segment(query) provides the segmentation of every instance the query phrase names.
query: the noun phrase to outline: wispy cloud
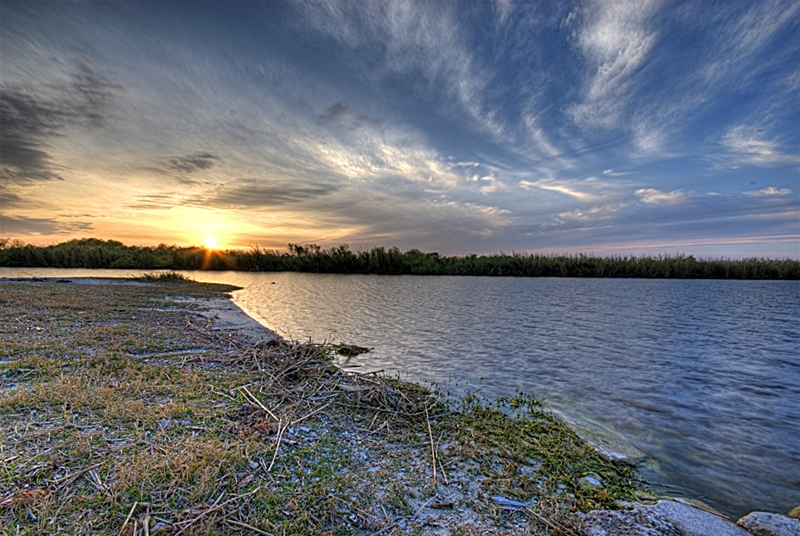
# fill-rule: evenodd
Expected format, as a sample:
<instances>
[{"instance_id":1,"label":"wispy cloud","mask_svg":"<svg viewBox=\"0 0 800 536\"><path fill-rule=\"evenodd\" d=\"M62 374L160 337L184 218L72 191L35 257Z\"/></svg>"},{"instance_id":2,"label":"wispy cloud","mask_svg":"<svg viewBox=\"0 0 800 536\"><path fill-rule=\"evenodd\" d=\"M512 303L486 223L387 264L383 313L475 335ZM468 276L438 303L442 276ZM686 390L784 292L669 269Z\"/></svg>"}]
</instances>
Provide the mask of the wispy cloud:
<instances>
[{"instance_id":1,"label":"wispy cloud","mask_svg":"<svg viewBox=\"0 0 800 536\"><path fill-rule=\"evenodd\" d=\"M685 200L685 195L679 191L675 191L667 192L652 188L644 188L635 191L635 195L645 203L650 204L674 204L679 203Z\"/></svg>"},{"instance_id":2,"label":"wispy cloud","mask_svg":"<svg viewBox=\"0 0 800 536\"><path fill-rule=\"evenodd\" d=\"M125 209L144 210L167 210L181 205L181 196L173 192L167 193L157 193L141 194L137 195L133 201L123 205Z\"/></svg>"},{"instance_id":3,"label":"wispy cloud","mask_svg":"<svg viewBox=\"0 0 800 536\"><path fill-rule=\"evenodd\" d=\"M587 68L590 74L583 88L583 101L569 108L572 118L579 126L609 128L617 126L633 94L633 79L659 37L649 24L649 20L659 6L658 2L646 1L633 3L620 1L590 3L585 14L587 23L578 33L578 46L586 58Z\"/></svg>"},{"instance_id":4,"label":"wispy cloud","mask_svg":"<svg viewBox=\"0 0 800 536\"><path fill-rule=\"evenodd\" d=\"M758 166L769 166L783 163L800 161L800 157L782 152L778 143L774 141L762 138L763 130L747 126L739 125L728 130L722 138L722 144L729 152L734 164L748 164Z\"/></svg>"},{"instance_id":5,"label":"wispy cloud","mask_svg":"<svg viewBox=\"0 0 800 536\"><path fill-rule=\"evenodd\" d=\"M520 187L526 189L536 188L560 193L574 198L584 202L594 202L600 200L604 197L602 194L592 193L586 190L601 190L606 185L596 179L576 180L561 180L550 178L534 181L522 180L518 183Z\"/></svg>"},{"instance_id":6,"label":"wispy cloud","mask_svg":"<svg viewBox=\"0 0 800 536\"><path fill-rule=\"evenodd\" d=\"M612 169L607 169L602 172L604 176L617 177L622 176L629 175L632 173L630 172L626 172L616 171Z\"/></svg>"},{"instance_id":7,"label":"wispy cloud","mask_svg":"<svg viewBox=\"0 0 800 536\"><path fill-rule=\"evenodd\" d=\"M221 160L221 156L208 152L204 152L200 151L184 156L170 158L167 163L169 169L182 173L190 173L211 168Z\"/></svg>"},{"instance_id":8,"label":"wispy cloud","mask_svg":"<svg viewBox=\"0 0 800 536\"><path fill-rule=\"evenodd\" d=\"M89 233L95 230L93 223L82 221L65 221L59 218L35 218L23 216L7 216L0 213L0 228L4 234L11 235L67 235L77 233Z\"/></svg>"},{"instance_id":9,"label":"wispy cloud","mask_svg":"<svg viewBox=\"0 0 800 536\"><path fill-rule=\"evenodd\" d=\"M800 4L793 2L770 1L743 4L730 12L724 10L714 12L709 22L714 23L717 30L714 34L716 38L707 52L708 61L702 68L702 79L709 85L717 85L724 81L739 86L748 84L755 79L758 72L772 64L783 61L782 55L792 52L788 50L778 51L778 55L771 54L767 59L762 56L764 50L775 37L789 25L796 24L796 19L800 9Z\"/></svg>"},{"instance_id":10,"label":"wispy cloud","mask_svg":"<svg viewBox=\"0 0 800 536\"><path fill-rule=\"evenodd\" d=\"M415 90L433 100L439 100L444 94L452 97L441 101L457 105L448 112L452 114L465 113L474 121L475 126L495 135L502 135L503 128L496 120L492 111L485 103L483 94L489 75L475 58L466 38L467 34L456 16L457 10L446 3L393 2L361 3L311 2L300 5L300 15L317 30L332 37L351 51L350 61L355 63L368 79L383 81L399 76L418 79L418 84Z\"/></svg>"},{"instance_id":11,"label":"wispy cloud","mask_svg":"<svg viewBox=\"0 0 800 536\"><path fill-rule=\"evenodd\" d=\"M558 213L554 219L554 225L562 226L577 223L582 224L595 223L611 219L622 209L624 205L619 203L609 203L583 208L575 209Z\"/></svg>"},{"instance_id":12,"label":"wispy cloud","mask_svg":"<svg viewBox=\"0 0 800 536\"><path fill-rule=\"evenodd\" d=\"M6 209L10 208L14 206L23 206L23 198L16 193L12 192L7 189L0 186L0 209Z\"/></svg>"},{"instance_id":13,"label":"wispy cloud","mask_svg":"<svg viewBox=\"0 0 800 536\"><path fill-rule=\"evenodd\" d=\"M2 150L0 157L0 178L16 183L57 180L61 180L64 171L51 155L51 144L63 134L68 127L98 128L107 124L109 104L121 90L121 86L111 82L86 62L80 60L73 69L69 82L63 87L45 88L38 93L21 87L0 86L0 146Z\"/></svg>"},{"instance_id":14,"label":"wispy cloud","mask_svg":"<svg viewBox=\"0 0 800 536\"><path fill-rule=\"evenodd\" d=\"M746 195L753 196L786 196L791 194L792 190L788 188L778 188L772 186L756 191L751 191L745 192Z\"/></svg>"},{"instance_id":15,"label":"wispy cloud","mask_svg":"<svg viewBox=\"0 0 800 536\"><path fill-rule=\"evenodd\" d=\"M328 107L325 112L317 116L318 123L325 125L329 125L342 126L349 129L355 129L365 125L375 127L381 126L385 120L370 117L359 111L354 109L349 105L343 102L337 102Z\"/></svg>"},{"instance_id":16,"label":"wispy cloud","mask_svg":"<svg viewBox=\"0 0 800 536\"><path fill-rule=\"evenodd\" d=\"M312 184L299 184L286 181L274 181L268 182L249 179L237 181L233 184L220 186L214 191L191 201L201 206L209 206L223 208L243 208L247 207L268 208L273 208L296 204L306 201L327 196L338 190L340 186L334 185Z\"/></svg>"}]
</instances>

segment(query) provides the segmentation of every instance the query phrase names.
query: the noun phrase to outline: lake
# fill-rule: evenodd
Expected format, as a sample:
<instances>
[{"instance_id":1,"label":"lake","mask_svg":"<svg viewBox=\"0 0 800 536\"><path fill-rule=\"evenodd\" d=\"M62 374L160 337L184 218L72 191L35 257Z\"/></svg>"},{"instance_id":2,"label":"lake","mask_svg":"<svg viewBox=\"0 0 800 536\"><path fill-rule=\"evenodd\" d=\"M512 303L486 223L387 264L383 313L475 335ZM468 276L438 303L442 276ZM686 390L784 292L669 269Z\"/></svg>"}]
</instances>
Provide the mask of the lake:
<instances>
[{"instance_id":1,"label":"lake","mask_svg":"<svg viewBox=\"0 0 800 536\"><path fill-rule=\"evenodd\" d=\"M512 395L518 390L537 397L568 420L603 430L633 445L648 457L641 467L642 476L660 491L700 499L735 519L755 509L784 513L800 503L800 281L749 281L330 275L287 273L185 272L197 281L222 282L245 287L234 294L236 303L268 327L289 338L340 341L373 347L373 351L350 360L345 366L362 371L380 370L413 381L453 382L456 387L478 389L489 398ZM39 276L126 276L132 271L88 270L0 269L0 277Z\"/></svg>"}]
</instances>

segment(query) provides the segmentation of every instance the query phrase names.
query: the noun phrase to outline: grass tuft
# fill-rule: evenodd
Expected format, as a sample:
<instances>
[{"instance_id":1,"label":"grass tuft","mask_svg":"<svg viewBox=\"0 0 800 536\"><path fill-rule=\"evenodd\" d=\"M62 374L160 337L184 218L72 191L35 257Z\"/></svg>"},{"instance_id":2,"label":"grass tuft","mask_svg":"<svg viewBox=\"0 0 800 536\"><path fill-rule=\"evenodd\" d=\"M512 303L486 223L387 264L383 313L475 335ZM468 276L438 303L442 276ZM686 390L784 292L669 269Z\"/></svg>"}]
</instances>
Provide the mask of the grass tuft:
<instances>
[{"instance_id":1,"label":"grass tuft","mask_svg":"<svg viewBox=\"0 0 800 536\"><path fill-rule=\"evenodd\" d=\"M168 272L150 273L146 273L136 279L149 282L189 282L194 280L180 272L172 271L166 271Z\"/></svg>"}]
</instances>

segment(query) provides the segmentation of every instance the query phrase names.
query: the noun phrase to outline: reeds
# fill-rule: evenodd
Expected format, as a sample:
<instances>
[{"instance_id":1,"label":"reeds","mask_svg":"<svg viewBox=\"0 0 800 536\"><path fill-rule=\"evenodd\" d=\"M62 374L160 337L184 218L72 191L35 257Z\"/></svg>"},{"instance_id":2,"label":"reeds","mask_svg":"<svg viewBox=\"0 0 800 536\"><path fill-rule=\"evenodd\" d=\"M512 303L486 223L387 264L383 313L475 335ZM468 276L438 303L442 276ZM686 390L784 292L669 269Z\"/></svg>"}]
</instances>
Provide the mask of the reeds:
<instances>
[{"instance_id":1,"label":"reeds","mask_svg":"<svg viewBox=\"0 0 800 536\"><path fill-rule=\"evenodd\" d=\"M286 271L325 273L397 275L401 274L536 277L670 278L701 279L800 279L800 261L789 259L750 258L741 260L721 259L697 259L692 255L629 256L555 255L504 253L489 255L442 256L437 253L425 253L415 249L403 252L396 248L375 247L368 251L351 251L347 245L324 249L316 245L290 244L286 253L256 248L248 250L211 251L204 248L160 245L156 247L125 246L119 242L94 239L81 239L45 247L27 246L8 240L6 247L0 249L0 267L102 268L197 270Z\"/></svg>"}]
</instances>

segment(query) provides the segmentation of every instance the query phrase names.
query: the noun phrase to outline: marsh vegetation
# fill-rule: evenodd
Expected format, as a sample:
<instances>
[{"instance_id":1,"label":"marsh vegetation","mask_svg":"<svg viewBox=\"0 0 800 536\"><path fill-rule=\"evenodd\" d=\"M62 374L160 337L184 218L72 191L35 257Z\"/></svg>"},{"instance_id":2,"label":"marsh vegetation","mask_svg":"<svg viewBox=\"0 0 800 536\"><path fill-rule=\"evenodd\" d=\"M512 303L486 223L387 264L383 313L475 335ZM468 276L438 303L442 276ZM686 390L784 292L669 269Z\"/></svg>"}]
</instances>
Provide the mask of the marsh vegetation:
<instances>
[{"instance_id":1,"label":"marsh vegetation","mask_svg":"<svg viewBox=\"0 0 800 536\"><path fill-rule=\"evenodd\" d=\"M720 259L698 259L687 255L638 256L548 255L540 254L502 253L485 255L444 256L434 252L427 253L414 249L402 252L397 248L376 247L366 251L353 251L346 245L324 249L317 245L289 244L286 252L255 247L247 250L219 250L200 247L184 247L162 244L156 247L127 246L115 240L80 239L49 246L26 245L3 238L0 242L0 267L95 268L129 269L224 270L278 272L283 271L319 273L362 274L470 275L475 276L652 278L757 279L800 279L800 260L751 258L742 260Z\"/></svg>"}]
</instances>

